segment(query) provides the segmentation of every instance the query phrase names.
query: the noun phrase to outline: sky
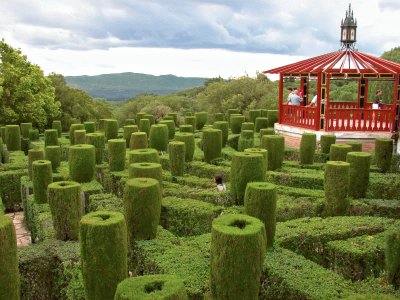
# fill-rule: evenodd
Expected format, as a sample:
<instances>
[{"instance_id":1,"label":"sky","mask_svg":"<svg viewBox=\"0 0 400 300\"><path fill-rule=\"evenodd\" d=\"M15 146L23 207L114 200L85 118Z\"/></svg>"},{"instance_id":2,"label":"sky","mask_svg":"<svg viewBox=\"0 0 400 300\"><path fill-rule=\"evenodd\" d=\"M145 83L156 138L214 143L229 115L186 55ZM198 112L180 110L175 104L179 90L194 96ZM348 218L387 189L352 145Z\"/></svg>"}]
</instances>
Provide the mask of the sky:
<instances>
[{"instance_id":1,"label":"sky","mask_svg":"<svg viewBox=\"0 0 400 300\"><path fill-rule=\"evenodd\" d=\"M357 34L357 48L361 51L379 56L384 52L400 45L397 23L400 15L400 0L250 0L112 0L0 0L0 38L15 48L20 48L30 61L40 66L46 74L53 72L65 75L89 75L130 72L158 75L171 74L179 76L232 78L246 75L255 76L257 72L340 49L340 24L350 2L358 23Z\"/></svg>"}]
</instances>

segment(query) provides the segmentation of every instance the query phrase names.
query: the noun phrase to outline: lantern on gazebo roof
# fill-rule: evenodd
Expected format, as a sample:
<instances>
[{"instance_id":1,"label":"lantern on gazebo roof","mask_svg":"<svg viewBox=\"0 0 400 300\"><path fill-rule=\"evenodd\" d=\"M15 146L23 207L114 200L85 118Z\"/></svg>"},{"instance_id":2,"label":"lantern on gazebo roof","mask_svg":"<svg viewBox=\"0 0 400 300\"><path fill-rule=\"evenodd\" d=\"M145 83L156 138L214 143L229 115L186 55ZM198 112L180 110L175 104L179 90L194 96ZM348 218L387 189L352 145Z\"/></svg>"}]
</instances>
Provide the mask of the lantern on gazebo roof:
<instances>
[{"instance_id":1,"label":"lantern on gazebo roof","mask_svg":"<svg viewBox=\"0 0 400 300\"><path fill-rule=\"evenodd\" d=\"M351 9L351 4L349 4L349 8L346 12L346 16L344 20L342 18L341 25L341 39L342 47L345 48L353 48L354 50L354 45L356 41L356 37L357 21L353 16L353 12Z\"/></svg>"}]
</instances>

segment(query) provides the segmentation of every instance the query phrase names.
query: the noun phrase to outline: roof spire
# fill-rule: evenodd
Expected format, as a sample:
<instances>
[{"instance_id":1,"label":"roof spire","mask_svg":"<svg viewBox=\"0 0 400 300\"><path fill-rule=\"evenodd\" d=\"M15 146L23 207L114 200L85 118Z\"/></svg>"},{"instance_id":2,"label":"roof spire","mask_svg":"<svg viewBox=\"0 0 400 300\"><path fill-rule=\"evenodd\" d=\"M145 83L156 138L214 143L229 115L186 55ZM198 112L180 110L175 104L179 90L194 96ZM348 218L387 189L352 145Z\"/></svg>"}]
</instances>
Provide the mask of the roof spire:
<instances>
[{"instance_id":1,"label":"roof spire","mask_svg":"<svg viewBox=\"0 0 400 300\"><path fill-rule=\"evenodd\" d=\"M356 36L357 22L355 18L354 20L354 15L352 10L351 7L351 3L349 3L349 7L347 11L346 12L344 21L342 18L341 27L341 42L342 48L350 48L354 49L354 45L356 41Z\"/></svg>"}]
</instances>

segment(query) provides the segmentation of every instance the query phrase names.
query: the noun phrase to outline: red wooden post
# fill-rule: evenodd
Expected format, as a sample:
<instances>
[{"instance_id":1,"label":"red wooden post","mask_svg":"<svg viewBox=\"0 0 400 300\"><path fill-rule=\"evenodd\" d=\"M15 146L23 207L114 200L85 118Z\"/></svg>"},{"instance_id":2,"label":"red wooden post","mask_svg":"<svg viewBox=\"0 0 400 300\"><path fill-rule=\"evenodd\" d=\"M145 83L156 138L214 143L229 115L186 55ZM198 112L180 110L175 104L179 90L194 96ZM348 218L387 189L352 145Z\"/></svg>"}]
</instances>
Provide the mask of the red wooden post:
<instances>
[{"instance_id":1,"label":"red wooden post","mask_svg":"<svg viewBox=\"0 0 400 300\"><path fill-rule=\"evenodd\" d=\"M319 72L317 78L317 101L315 117L315 130L318 131L319 131L320 127L320 122L321 122L320 118L321 114L321 94L322 96L321 87L322 76L321 72ZM324 104L327 105L327 102Z\"/></svg>"},{"instance_id":2,"label":"red wooden post","mask_svg":"<svg viewBox=\"0 0 400 300\"><path fill-rule=\"evenodd\" d=\"M283 107L283 73L280 73L279 87L279 91L278 108L279 106L278 120L279 124L282 124L283 116L284 112Z\"/></svg>"},{"instance_id":3,"label":"red wooden post","mask_svg":"<svg viewBox=\"0 0 400 300\"><path fill-rule=\"evenodd\" d=\"M392 112L391 117L392 115L392 119L391 121L393 125L392 126L391 130L393 133L396 128L396 126L395 122L397 121L396 118L396 106L398 105L399 95L399 90L400 80L399 73L396 73L394 77L395 81L394 82L393 99Z\"/></svg>"}]
</instances>

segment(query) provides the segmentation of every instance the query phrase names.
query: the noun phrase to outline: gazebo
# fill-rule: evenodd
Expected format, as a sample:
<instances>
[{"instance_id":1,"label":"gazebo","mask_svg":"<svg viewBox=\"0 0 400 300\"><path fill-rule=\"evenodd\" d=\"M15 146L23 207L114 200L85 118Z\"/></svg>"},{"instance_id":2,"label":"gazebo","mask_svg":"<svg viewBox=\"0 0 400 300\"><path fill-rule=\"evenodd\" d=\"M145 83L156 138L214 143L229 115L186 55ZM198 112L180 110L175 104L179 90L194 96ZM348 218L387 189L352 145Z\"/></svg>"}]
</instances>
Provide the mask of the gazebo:
<instances>
[{"instance_id":1,"label":"gazebo","mask_svg":"<svg viewBox=\"0 0 400 300\"><path fill-rule=\"evenodd\" d=\"M335 134L339 140L360 140L367 143L378 137L390 137L399 128L400 80L400 64L396 63L361 52L355 49L357 21L353 18L353 13L350 5L345 18L341 23L341 50L325 54L291 64L265 71L262 73L279 74L279 117L275 127L276 131L293 137L305 131L310 132L316 132L318 137L324 133ZM337 79L350 79L358 81L358 96L356 102L340 101L330 101L330 82ZM393 85L393 95L389 95L392 100L390 104L381 104L377 110L368 101L368 84L371 79L382 81L391 81ZM300 88L303 92L303 100L299 106L288 104L284 98L284 82L287 78L300 80ZM312 80L316 80L317 101L315 106L311 107L307 105L310 101L309 92L309 85Z\"/></svg>"}]
</instances>

